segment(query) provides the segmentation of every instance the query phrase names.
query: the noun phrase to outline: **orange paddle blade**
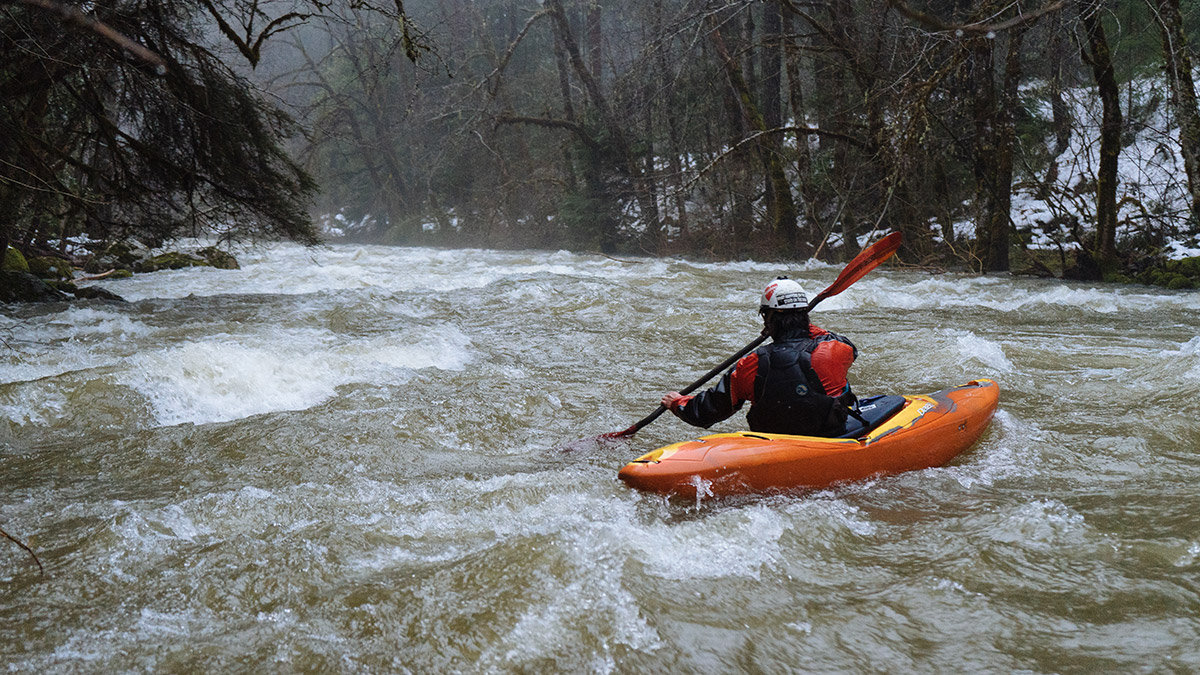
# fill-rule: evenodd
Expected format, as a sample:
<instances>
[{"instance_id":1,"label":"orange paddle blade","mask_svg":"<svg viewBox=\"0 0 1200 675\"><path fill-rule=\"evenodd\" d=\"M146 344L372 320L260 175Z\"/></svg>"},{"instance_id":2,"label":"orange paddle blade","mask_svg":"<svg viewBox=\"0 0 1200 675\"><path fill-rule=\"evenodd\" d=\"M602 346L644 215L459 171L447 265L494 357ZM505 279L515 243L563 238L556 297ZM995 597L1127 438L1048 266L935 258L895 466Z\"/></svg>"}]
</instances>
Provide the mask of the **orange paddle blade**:
<instances>
[{"instance_id":1,"label":"orange paddle blade","mask_svg":"<svg viewBox=\"0 0 1200 675\"><path fill-rule=\"evenodd\" d=\"M809 311L825 298L839 294L868 273L896 252L902 243L902 236L900 232L894 232L876 242L856 256L843 270L831 285L815 297L808 305Z\"/></svg>"}]
</instances>

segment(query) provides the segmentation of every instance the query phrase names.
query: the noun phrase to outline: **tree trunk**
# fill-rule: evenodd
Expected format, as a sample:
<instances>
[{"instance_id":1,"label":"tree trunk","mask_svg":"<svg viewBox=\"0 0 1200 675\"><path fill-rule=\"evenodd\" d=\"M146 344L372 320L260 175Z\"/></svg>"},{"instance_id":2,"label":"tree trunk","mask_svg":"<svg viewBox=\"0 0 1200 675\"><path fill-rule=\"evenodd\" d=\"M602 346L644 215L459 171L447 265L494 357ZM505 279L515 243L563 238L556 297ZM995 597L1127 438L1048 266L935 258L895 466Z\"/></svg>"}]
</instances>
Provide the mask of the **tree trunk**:
<instances>
[{"instance_id":1,"label":"tree trunk","mask_svg":"<svg viewBox=\"0 0 1200 675\"><path fill-rule=\"evenodd\" d=\"M562 100L564 119L575 124L576 116L570 88L570 83L568 59L558 24L552 21L551 23L554 40L555 61L558 73L560 92ZM578 181L568 146L563 147L563 162L565 181L569 191L575 191Z\"/></svg>"},{"instance_id":2,"label":"tree trunk","mask_svg":"<svg viewBox=\"0 0 1200 675\"><path fill-rule=\"evenodd\" d=\"M683 150L682 135L678 118L681 106L672 105L672 99L669 95L663 107L668 135L668 147L666 153L670 168L670 184L669 188L676 213L676 221L681 239L685 240L689 238L689 228L686 193L683 179L684 169L682 160ZM670 81L671 70L669 66L667 49L657 49L659 73L662 78L661 85L665 91L671 92ZM663 18L663 0L655 0L654 12L655 34L660 35L666 34Z\"/></svg>"},{"instance_id":3,"label":"tree trunk","mask_svg":"<svg viewBox=\"0 0 1200 675\"><path fill-rule=\"evenodd\" d=\"M602 58L603 36L601 23L603 8L599 0L590 0L588 6L585 22L585 30L587 43L588 63L592 78L598 83L602 82Z\"/></svg>"},{"instance_id":4,"label":"tree trunk","mask_svg":"<svg viewBox=\"0 0 1200 675\"><path fill-rule=\"evenodd\" d=\"M782 101L781 97L782 77L783 24L781 8L778 0L768 0L764 6L763 23L763 36L761 53L760 92L759 98L765 125L769 128L776 128L782 125ZM777 147L781 144L778 136L772 136L772 144Z\"/></svg>"},{"instance_id":5,"label":"tree trunk","mask_svg":"<svg viewBox=\"0 0 1200 675\"><path fill-rule=\"evenodd\" d=\"M729 52L720 31L715 19L711 23L710 38L725 68L726 75L731 87L741 104L741 112L752 130L761 134L758 145L766 171L770 227L776 241L781 240L787 254L793 254L796 248L796 211L790 188L778 153L774 152L763 142L768 128L738 65Z\"/></svg>"},{"instance_id":6,"label":"tree trunk","mask_svg":"<svg viewBox=\"0 0 1200 675\"><path fill-rule=\"evenodd\" d=\"M815 243L819 214L818 195L812 179L812 152L810 146L810 135L799 131L795 134L796 152L795 162L798 179L797 189L805 212L804 236L799 239L806 248L804 254L811 254ZM798 127L807 127L807 121L801 70L801 50L796 40L800 38L788 36L783 42L786 54L785 60L788 86L788 101L791 113ZM790 14L783 16L782 33L792 33Z\"/></svg>"},{"instance_id":7,"label":"tree trunk","mask_svg":"<svg viewBox=\"0 0 1200 675\"><path fill-rule=\"evenodd\" d=\"M976 182L977 238L981 245L980 258L984 271L1006 271L1010 268L1009 249L1011 234L1011 195L1015 138L1014 111L1018 105L1017 92L1021 73L1020 52L1023 30L1010 31L1008 48L1000 90L996 92L995 52L996 39L976 38L973 46L975 90L974 112L976 137L974 162Z\"/></svg>"},{"instance_id":8,"label":"tree trunk","mask_svg":"<svg viewBox=\"0 0 1200 675\"><path fill-rule=\"evenodd\" d=\"M1071 139L1073 122L1071 112L1063 96L1064 64L1071 55L1068 40L1070 36L1069 30L1064 26L1065 20L1061 13L1056 13L1053 22L1048 28L1049 36L1044 57L1050 64L1049 83L1052 113L1052 126L1055 138L1055 145L1051 153L1056 162L1058 156L1065 152Z\"/></svg>"},{"instance_id":9,"label":"tree trunk","mask_svg":"<svg viewBox=\"0 0 1200 675\"><path fill-rule=\"evenodd\" d=\"M1116 265L1115 233L1117 218L1116 194L1122 118L1119 103L1119 93L1109 47L1101 18L1103 0L1079 0L1079 8L1086 39L1084 58L1092 70L1102 105L1102 119L1100 131L1100 163L1097 179L1096 214L1096 234L1091 254L1096 267L1089 274L1098 278Z\"/></svg>"},{"instance_id":10,"label":"tree trunk","mask_svg":"<svg viewBox=\"0 0 1200 675\"><path fill-rule=\"evenodd\" d=\"M1192 66L1180 9L1180 0L1155 0L1150 8L1157 9L1157 17L1162 33L1165 70L1172 94L1171 103L1179 128L1181 153L1183 157L1191 196L1191 209L1193 222L1200 223L1200 112L1197 107L1197 97L1192 72Z\"/></svg>"},{"instance_id":11,"label":"tree trunk","mask_svg":"<svg viewBox=\"0 0 1200 675\"><path fill-rule=\"evenodd\" d=\"M754 222L753 194L755 190L752 168L752 147L739 141L747 135L748 125L739 100L732 87L724 87L723 94L724 108L728 122L728 144L733 146L727 158L720 162L721 172L725 179L725 191L728 196L730 219L728 230L729 252L737 257L754 253ZM708 147L714 147L711 138Z\"/></svg>"}]
</instances>

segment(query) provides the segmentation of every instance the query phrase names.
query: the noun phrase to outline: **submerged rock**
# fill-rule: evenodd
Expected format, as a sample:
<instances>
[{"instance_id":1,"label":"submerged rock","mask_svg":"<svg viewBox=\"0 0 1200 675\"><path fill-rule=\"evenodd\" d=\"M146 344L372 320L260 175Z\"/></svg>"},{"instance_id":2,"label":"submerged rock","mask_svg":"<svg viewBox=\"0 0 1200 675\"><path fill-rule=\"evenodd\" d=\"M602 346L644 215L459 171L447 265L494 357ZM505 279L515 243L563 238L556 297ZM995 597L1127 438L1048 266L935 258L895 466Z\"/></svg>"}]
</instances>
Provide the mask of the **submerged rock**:
<instances>
[{"instance_id":1,"label":"submerged rock","mask_svg":"<svg viewBox=\"0 0 1200 675\"><path fill-rule=\"evenodd\" d=\"M103 288L92 286L94 287L87 287L77 288L74 293L77 298L86 299L96 299L109 300L119 302L126 302L124 298Z\"/></svg>"}]
</instances>

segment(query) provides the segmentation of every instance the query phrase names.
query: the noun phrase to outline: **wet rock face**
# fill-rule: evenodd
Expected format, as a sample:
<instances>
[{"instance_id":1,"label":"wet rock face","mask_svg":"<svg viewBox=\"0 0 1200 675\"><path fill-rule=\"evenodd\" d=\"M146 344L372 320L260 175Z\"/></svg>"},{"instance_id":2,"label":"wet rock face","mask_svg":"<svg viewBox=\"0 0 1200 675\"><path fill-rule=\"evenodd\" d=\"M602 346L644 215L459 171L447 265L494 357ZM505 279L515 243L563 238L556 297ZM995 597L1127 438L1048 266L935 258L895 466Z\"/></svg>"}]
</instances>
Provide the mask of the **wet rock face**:
<instances>
[{"instance_id":1,"label":"wet rock face","mask_svg":"<svg viewBox=\"0 0 1200 675\"><path fill-rule=\"evenodd\" d=\"M3 253L0 263L0 302L8 303L25 302L45 302L61 300L68 297L64 294L49 286L36 276L30 273L30 266L22 254L16 249L9 247Z\"/></svg>"},{"instance_id":2,"label":"wet rock face","mask_svg":"<svg viewBox=\"0 0 1200 675\"><path fill-rule=\"evenodd\" d=\"M0 270L7 270L19 272L29 272L30 270L27 261L20 251L11 247L7 247L0 259Z\"/></svg>"},{"instance_id":3,"label":"wet rock face","mask_svg":"<svg viewBox=\"0 0 1200 675\"><path fill-rule=\"evenodd\" d=\"M0 302L10 303L23 302L50 302L68 299L69 296L50 286L36 276L30 273L5 269L0 271Z\"/></svg>"},{"instance_id":4,"label":"wet rock face","mask_svg":"<svg viewBox=\"0 0 1200 675\"><path fill-rule=\"evenodd\" d=\"M84 270L91 274L102 273L111 269L122 269L133 270L144 261L152 257L150 250L138 243L120 242L111 245L92 256L84 265Z\"/></svg>"},{"instance_id":5,"label":"wet rock face","mask_svg":"<svg viewBox=\"0 0 1200 675\"><path fill-rule=\"evenodd\" d=\"M241 269L236 259L232 254L214 247L205 247L196 252L205 259L210 266L220 269Z\"/></svg>"},{"instance_id":6,"label":"wet rock face","mask_svg":"<svg viewBox=\"0 0 1200 675\"><path fill-rule=\"evenodd\" d=\"M74 269L68 260L48 256L31 258L28 261L29 272L42 279L69 280L74 278Z\"/></svg>"},{"instance_id":7,"label":"wet rock face","mask_svg":"<svg viewBox=\"0 0 1200 675\"><path fill-rule=\"evenodd\" d=\"M138 262L133 265L132 270L138 273L152 272L167 269L178 269L197 266L210 266L204 259L191 254L180 252L167 252Z\"/></svg>"},{"instance_id":8,"label":"wet rock face","mask_svg":"<svg viewBox=\"0 0 1200 675\"><path fill-rule=\"evenodd\" d=\"M1200 257L1191 257L1178 260L1167 261L1160 266L1149 269L1142 273L1137 280L1143 283L1165 287L1171 290L1200 288Z\"/></svg>"},{"instance_id":9,"label":"wet rock face","mask_svg":"<svg viewBox=\"0 0 1200 675\"><path fill-rule=\"evenodd\" d=\"M222 269L239 269L239 264L233 255L214 246L204 247L194 252L170 251L154 255L148 248L136 243L118 243L110 246L92 257L84 266L85 271L94 274L104 273L109 270L126 270L137 273L142 273L198 266L204 266Z\"/></svg>"},{"instance_id":10,"label":"wet rock face","mask_svg":"<svg viewBox=\"0 0 1200 675\"><path fill-rule=\"evenodd\" d=\"M75 286L75 269L69 261L50 256L26 259L17 249L9 247L0 263L0 270L5 270L5 275L0 281L0 302L42 302L76 298L122 301L116 294L94 286ZM233 255L214 246L202 248L194 252L171 251L155 255L142 244L121 242L109 246L89 259L83 268L86 272L108 278L124 278L139 273L198 266L226 269L239 269L239 264Z\"/></svg>"}]
</instances>

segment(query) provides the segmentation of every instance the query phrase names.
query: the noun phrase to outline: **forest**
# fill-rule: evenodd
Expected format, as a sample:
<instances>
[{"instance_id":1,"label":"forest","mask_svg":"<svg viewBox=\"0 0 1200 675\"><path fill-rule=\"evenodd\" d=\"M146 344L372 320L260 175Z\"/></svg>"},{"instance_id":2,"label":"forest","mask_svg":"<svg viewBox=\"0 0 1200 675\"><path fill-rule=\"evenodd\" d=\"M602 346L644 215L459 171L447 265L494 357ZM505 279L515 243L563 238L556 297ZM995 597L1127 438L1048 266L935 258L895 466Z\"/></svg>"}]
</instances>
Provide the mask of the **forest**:
<instances>
[{"instance_id":1,"label":"forest","mask_svg":"<svg viewBox=\"0 0 1200 675\"><path fill-rule=\"evenodd\" d=\"M133 238L151 247L186 235L229 241L281 237L313 244L328 236L394 244L495 248L551 248L617 254L694 256L709 259L846 259L886 232L903 232L907 264L1097 280L1196 282L1162 274L1193 250L1200 227L1200 116L1191 61L1198 26L1196 3L1180 0L835 0L805 3L798 0L416 0L388 2L365 0L126 0L77 6L52 0L0 0L0 242L30 253L69 254L68 242L87 241L94 248Z\"/></svg>"}]
</instances>

